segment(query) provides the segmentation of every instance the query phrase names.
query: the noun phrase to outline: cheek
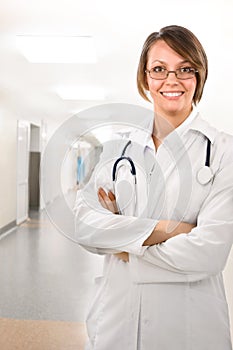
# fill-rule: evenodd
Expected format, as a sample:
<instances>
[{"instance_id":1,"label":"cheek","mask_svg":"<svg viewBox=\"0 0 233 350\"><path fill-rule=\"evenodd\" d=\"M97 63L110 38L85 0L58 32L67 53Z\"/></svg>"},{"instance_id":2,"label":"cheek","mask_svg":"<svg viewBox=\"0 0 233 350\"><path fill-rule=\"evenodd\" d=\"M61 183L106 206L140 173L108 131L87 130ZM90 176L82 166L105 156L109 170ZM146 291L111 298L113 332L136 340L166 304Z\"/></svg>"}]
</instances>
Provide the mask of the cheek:
<instances>
[{"instance_id":1,"label":"cheek","mask_svg":"<svg viewBox=\"0 0 233 350\"><path fill-rule=\"evenodd\" d=\"M160 89L162 85L162 84L159 80L155 80L149 79L151 80L147 80L148 88L149 92L154 93L158 92Z\"/></svg>"},{"instance_id":2,"label":"cheek","mask_svg":"<svg viewBox=\"0 0 233 350\"><path fill-rule=\"evenodd\" d=\"M197 83L196 78L194 81L190 81L190 85L189 85L188 89L192 95L192 97L195 93L197 87Z\"/></svg>"}]
</instances>

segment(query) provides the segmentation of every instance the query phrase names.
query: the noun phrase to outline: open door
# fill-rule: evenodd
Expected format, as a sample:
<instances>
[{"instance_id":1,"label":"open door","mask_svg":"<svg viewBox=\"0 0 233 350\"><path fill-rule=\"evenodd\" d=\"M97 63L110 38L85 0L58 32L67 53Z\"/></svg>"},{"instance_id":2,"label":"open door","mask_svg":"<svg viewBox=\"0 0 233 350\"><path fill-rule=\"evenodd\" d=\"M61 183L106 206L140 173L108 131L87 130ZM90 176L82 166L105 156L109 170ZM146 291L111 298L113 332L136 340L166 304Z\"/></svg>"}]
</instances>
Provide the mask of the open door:
<instances>
[{"instance_id":1,"label":"open door","mask_svg":"<svg viewBox=\"0 0 233 350\"><path fill-rule=\"evenodd\" d=\"M28 198L29 190L29 161L30 139L30 123L26 121L19 120L17 126L17 218L16 223L19 224L26 220L28 217L28 210L29 202Z\"/></svg>"}]
</instances>

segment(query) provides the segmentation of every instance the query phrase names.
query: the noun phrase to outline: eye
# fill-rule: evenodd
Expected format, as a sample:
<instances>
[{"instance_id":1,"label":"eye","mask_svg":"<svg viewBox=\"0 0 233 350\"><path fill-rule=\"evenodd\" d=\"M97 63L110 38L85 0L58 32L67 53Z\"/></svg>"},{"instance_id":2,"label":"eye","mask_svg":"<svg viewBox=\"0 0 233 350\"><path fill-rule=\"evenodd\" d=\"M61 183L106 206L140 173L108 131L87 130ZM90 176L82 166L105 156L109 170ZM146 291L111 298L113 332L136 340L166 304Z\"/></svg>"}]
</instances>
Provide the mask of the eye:
<instances>
[{"instance_id":1,"label":"eye","mask_svg":"<svg viewBox=\"0 0 233 350\"><path fill-rule=\"evenodd\" d=\"M182 73L193 73L194 72L194 68L190 67L182 67L178 70Z\"/></svg>"},{"instance_id":2,"label":"eye","mask_svg":"<svg viewBox=\"0 0 233 350\"><path fill-rule=\"evenodd\" d=\"M157 66L153 68L152 67L152 71L156 73L160 73L166 71L166 68L161 66Z\"/></svg>"}]
</instances>

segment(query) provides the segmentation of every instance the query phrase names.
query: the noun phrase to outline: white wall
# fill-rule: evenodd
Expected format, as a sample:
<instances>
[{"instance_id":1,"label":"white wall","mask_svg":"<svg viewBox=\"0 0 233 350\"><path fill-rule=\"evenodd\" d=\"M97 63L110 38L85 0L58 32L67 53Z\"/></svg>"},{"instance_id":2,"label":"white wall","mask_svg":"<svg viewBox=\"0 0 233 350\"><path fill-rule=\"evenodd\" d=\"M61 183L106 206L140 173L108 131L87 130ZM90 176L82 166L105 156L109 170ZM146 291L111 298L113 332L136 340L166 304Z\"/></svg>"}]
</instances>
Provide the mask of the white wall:
<instances>
[{"instance_id":1,"label":"white wall","mask_svg":"<svg viewBox=\"0 0 233 350\"><path fill-rule=\"evenodd\" d=\"M7 110L1 107L0 114L0 147L1 149L0 166L0 229L16 220L16 164L17 160L16 153L17 126L16 117Z\"/></svg>"}]
</instances>

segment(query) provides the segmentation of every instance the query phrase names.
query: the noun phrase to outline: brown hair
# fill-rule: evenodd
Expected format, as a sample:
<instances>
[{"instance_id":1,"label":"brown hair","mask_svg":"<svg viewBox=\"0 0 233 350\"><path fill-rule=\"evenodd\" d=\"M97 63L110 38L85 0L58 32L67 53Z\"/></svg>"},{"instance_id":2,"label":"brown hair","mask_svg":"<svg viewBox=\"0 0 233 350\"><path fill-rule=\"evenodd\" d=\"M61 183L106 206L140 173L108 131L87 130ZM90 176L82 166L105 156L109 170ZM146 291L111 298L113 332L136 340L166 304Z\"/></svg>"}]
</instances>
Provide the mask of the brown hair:
<instances>
[{"instance_id":1,"label":"brown hair","mask_svg":"<svg viewBox=\"0 0 233 350\"><path fill-rule=\"evenodd\" d=\"M138 90L141 96L146 100L150 102L147 96L146 91L148 87L145 70L146 70L148 52L152 45L159 40L163 40L169 46L178 54L186 59L192 64L193 68L197 69L199 73L196 73L197 83L195 93L193 99L194 104L197 104L201 99L205 83L207 78L208 72L208 63L206 54L201 44L195 35L189 30L183 27L175 25L171 25L163 28L158 32L151 33L146 40L143 46L139 62L137 73L137 84Z\"/></svg>"}]
</instances>

